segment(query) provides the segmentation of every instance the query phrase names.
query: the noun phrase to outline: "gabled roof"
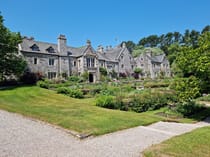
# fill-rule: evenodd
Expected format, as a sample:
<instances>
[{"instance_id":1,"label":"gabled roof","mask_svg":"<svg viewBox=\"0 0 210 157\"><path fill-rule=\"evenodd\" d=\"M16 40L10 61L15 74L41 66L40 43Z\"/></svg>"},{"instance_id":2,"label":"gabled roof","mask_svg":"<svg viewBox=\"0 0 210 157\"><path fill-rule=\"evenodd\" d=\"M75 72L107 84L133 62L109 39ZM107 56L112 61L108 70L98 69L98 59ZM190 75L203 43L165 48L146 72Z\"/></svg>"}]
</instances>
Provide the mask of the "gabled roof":
<instances>
[{"instance_id":1,"label":"gabled roof","mask_svg":"<svg viewBox=\"0 0 210 157\"><path fill-rule=\"evenodd\" d=\"M23 42L20 44L21 51L35 53L44 53L49 54L49 49L54 49L54 53L53 54L59 55L58 51L58 47L57 44L50 43L44 42L36 41L32 39L25 38L21 41ZM73 56L74 57L78 57L84 55L85 52L87 51L88 47L95 53L95 51L92 47L91 45L85 45L87 46L83 46L78 48L67 46L67 49L66 56L69 55ZM39 52L35 51L34 51L30 48L34 46L34 45L38 47L39 48Z\"/></svg>"},{"instance_id":2,"label":"gabled roof","mask_svg":"<svg viewBox=\"0 0 210 157\"><path fill-rule=\"evenodd\" d=\"M151 61L154 62L162 63L165 57L165 54L159 54L161 55L151 56Z\"/></svg>"},{"instance_id":3,"label":"gabled roof","mask_svg":"<svg viewBox=\"0 0 210 157\"><path fill-rule=\"evenodd\" d=\"M121 54L126 51L129 53L128 49L125 47L118 46L116 47L111 49L104 52L105 53L98 52L97 54L99 55L99 59L108 61L113 62L117 62Z\"/></svg>"},{"instance_id":4,"label":"gabled roof","mask_svg":"<svg viewBox=\"0 0 210 157\"><path fill-rule=\"evenodd\" d=\"M57 49L57 45L55 44L45 42L41 42L28 39L23 39L21 44L20 45L22 51L31 52L33 52L31 48L32 47L34 46L32 45L36 45L39 49L41 53L48 53L47 49L50 47L52 47L55 51L55 53L58 53ZM35 51L34 53L36 53Z\"/></svg>"}]
</instances>

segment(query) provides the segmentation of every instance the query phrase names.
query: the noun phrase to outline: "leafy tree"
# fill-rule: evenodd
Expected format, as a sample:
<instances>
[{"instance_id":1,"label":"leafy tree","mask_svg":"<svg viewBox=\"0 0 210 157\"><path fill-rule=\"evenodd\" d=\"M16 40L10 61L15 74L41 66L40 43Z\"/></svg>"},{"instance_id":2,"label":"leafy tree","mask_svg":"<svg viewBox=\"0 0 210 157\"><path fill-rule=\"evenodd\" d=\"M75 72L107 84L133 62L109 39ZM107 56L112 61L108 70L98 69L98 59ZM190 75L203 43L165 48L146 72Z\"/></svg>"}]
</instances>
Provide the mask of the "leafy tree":
<instances>
[{"instance_id":1,"label":"leafy tree","mask_svg":"<svg viewBox=\"0 0 210 157\"><path fill-rule=\"evenodd\" d=\"M26 66L26 63L20 55L18 55L18 50L17 46L21 41L21 37L20 33L14 33L4 26L3 21L4 21L2 16L0 14L0 81L6 80L7 78L17 76L15 77L19 77L23 72Z\"/></svg>"},{"instance_id":2,"label":"leafy tree","mask_svg":"<svg viewBox=\"0 0 210 157\"><path fill-rule=\"evenodd\" d=\"M168 59L171 65L173 65L171 64L175 61L178 54L181 50L181 48L178 43L173 43L175 44L172 44L167 48L168 52Z\"/></svg>"},{"instance_id":3,"label":"leafy tree","mask_svg":"<svg viewBox=\"0 0 210 157\"><path fill-rule=\"evenodd\" d=\"M210 32L210 25L206 25L208 26L205 26L201 32L203 34L206 32Z\"/></svg>"},{"instance_id":4,"label":"leafy tree","mask_svg":"<svg viewBox=\"0 0 210 157\"><path fill-rule=\"evenodd\" d=\"M202 90L208 92L210 88L209 85L210 87L210 32L206 32L200 36L198 42L198 46L197 48L189 47L183 47L176 60L177 65L182 71L184 75L184 77L188 77L192 75L193 75L199 79L202 83Z\"/></svg>"},{"instance_id":5,"label":"leafy tree","mask_svg":"<svg viewBox=\"0 0 210 157\"><path fill-rule=\"evenodd\" d=\"M156 47L159 43L159 37L156 35L151 35L146 38L144 38L140 40L138 45L141 45L145 47Z\"/></svg>"},{"instance_id":6,"label":"leafy tree","mask_svg":"<svg viewBox=\"0 0 210 157\"><path fill-rule=\"evenodd\" d=\"M197 98L199 95L200 97L200 83L199 81L196 77L192 76L188 77L190 78L179 78L175 80L171 83L170 88L174 89L178 92L176 92L179 99L179 101L184 102L184 101L188 101L192 99Z\"/></svg>"}]
</instances>

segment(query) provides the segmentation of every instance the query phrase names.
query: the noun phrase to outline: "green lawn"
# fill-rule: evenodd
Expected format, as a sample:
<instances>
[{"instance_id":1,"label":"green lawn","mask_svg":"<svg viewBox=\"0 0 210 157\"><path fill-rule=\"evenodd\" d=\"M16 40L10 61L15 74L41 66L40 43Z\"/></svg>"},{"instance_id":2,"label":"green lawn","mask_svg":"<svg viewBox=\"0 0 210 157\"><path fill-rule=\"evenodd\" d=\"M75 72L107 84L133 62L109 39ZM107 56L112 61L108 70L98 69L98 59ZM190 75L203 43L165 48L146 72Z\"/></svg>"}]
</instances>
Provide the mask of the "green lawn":
<instances>
[{"instance_id":1,"label":"green lawn","mask_svg":"<svg viewBox=\"0 0 210 157\"><path fill-rule=\"evenodd\" d=\"M189 133L175 137L164 142L160 144L156 145L155 145L144 151L144 157L210 157L210 127L203 127L205 128L200 128L193 131Z\"/></svg>"},{"instance_id":2,"label":"green lawn","mask_svg":"<svg viewBox=\"0 0 210 157\"><path fill-rule=\"evenodd\" d=\"M34 87L19 87L12 89L4 90L0 90L0 108L11 112L15 112L27 116L42 120L62 127L76 131L82 133L90 133L94 135L98 135L107 133L115 131L140 125L147 125L164 119L162 117L154 114L157 111L142 113L126 112L115 110L111 110L98 107L94 105L95 103L93 98L89 99L74 99L63 95L57 94L54 91L48 90L33 86Z\"/></svg>"}]
</instances>

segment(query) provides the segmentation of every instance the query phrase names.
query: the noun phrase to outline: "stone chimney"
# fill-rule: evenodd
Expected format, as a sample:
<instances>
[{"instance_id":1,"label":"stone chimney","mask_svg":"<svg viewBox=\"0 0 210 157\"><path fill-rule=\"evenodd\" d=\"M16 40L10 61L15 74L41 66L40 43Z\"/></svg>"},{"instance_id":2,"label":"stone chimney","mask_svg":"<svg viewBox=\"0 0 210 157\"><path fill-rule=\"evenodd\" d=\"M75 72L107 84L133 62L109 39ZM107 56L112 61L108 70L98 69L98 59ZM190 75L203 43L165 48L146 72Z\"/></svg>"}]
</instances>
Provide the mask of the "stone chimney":
<instances>
[{"instance_id":1,"label":"stone chimney","mask_svg":"<svg viewBox=\"0 0 210 157\"><path fill-rule=\"evenodd\" d=\"M67 49L67 47L66 43L67 39L66 39L65 35L59 35L58 39L57 37L58 41L58 51L61 55L62 54L66 53Z\"/></svg>"},{"instance_id":2,"label":"stone chimney","mask_svg":"<svg viewBox=\"0 0 210 157\"><path fill-rule=\"evenodd\" d=\"M91 41L89 40L86 41L87 46L91 46Z\"/></svg>"},{"instance_id":3,"label":"stone chimney","mask_svg":"<svg viewBox=\"0 0 210 157\"><path fill-rule=\"evenodd\" d=\"M103 46L99 45L97 50L99 51L97 52L103 53L104 51L104 50Z\"/></svg>"},{"instance_id":4,"label":"stone chimney","mask_svg":"<svg viewBox=\"0 0 210 157\"><path fill-rule=\"evenodd\" d=\"M150 58L152 55L152 51L150 50L146 50L146 56L147 54Z\"/></svg>"},{"instance_id":5,"label":"stone chimney","mask_svg":"<svg viewBox=\"0 0 210 157\"><path fill-rule=\"evenodd\" d=\"M126 48L126 43L124 42L123 41L122 48Z\"/></svg>"}]
</instances>

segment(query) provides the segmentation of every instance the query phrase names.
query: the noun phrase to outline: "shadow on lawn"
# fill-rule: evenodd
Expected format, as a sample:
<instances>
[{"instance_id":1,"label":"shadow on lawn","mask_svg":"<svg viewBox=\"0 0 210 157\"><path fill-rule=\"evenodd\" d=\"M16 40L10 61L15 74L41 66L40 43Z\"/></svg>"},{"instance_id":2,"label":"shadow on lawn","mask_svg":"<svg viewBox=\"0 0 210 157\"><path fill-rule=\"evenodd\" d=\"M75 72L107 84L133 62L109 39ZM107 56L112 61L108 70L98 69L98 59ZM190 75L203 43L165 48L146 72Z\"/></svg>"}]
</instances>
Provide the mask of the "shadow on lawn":
<instances>
[{"instance_id":1,"label":"shadow on lawn","mask_svg":"<svg viewBox=\"0 0 210 157\"><path fill-rule=\"evenodd\" d=\"M17 85L12 85L4 86L0 86L0 91L8 90L12 90L23 87L32 87L36 85L29 85L19 84Z\"/></svg>"},{"instance_id":2,"label":"shadow on lawn","mask_svg":"<svg viewBox=\"0 0 210 157\"><path fill-rule=\"evenodd\" d=\"M203 110L190 116L185 117L188 118L198 121L203 121L209 123L210 123L210 107L205 107Z\"/></svg>"}]
</instances>

